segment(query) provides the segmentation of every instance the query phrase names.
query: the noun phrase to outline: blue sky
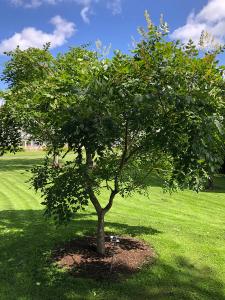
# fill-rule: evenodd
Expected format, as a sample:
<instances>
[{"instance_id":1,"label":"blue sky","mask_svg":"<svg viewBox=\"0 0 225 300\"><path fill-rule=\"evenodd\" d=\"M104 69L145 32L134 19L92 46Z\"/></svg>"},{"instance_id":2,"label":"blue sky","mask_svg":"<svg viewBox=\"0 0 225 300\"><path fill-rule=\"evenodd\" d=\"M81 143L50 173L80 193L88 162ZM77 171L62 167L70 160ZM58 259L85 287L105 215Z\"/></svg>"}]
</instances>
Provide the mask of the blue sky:
<instances>
[{"instance_id":1,"label":"blue sky","mask_svg":"<svg viewBox=\"0 0 225 300\"><path fill-rule=\"evenodd\" d=\"M70 46L74 46L90 42L94 45L96 40L100 39L104 45L112 44L112 49L120 49L127 52L131 47L131 36L138 38L137 29L138 26L145 25L144 14L144 9L148 10L154 22L158 22L161 13L163 13L165 20L169 23L170 29L170 39L179 38L185 41L191 37L196 43L202 30L206 30L214 36L216 42L222 43L225 38L225 0L125 0L0 0L0 72L6 59L2 52L13 49L19 44L22 49L32 46L40 47L45 42L50 41L52 46L52 52L54 53L65 51Z\"/></svg>"}]
</instances>

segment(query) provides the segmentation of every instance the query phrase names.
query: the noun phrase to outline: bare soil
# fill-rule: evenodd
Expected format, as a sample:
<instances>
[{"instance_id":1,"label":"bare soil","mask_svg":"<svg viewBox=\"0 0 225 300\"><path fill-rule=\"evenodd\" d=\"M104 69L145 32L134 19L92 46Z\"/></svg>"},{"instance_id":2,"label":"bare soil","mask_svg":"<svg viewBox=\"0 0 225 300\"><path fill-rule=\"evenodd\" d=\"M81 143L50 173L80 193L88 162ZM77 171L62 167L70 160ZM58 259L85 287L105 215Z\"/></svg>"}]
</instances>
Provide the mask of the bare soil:
<instances>
[{"instance_id":1,"label":"bare soil","mask_svg":"<svg viewBox=\"0 0 225 300\"><path fill-rule=\"evenodd\" d=\"M111 242L109 237L106 237L106 251L104 256L96 253L96 239L93 237L85 237L83 238L78 238L73 240L61 247L55 250L53 259L60 267L67 268L71 275L78 277L86 277L98 279L116 279L122 275L130 275L138 271L145 264L153 261L155 255L153 249L148 245L142 241L128 237L119 237L120 242L115 245Z\"/></svg>"}]
</instances>

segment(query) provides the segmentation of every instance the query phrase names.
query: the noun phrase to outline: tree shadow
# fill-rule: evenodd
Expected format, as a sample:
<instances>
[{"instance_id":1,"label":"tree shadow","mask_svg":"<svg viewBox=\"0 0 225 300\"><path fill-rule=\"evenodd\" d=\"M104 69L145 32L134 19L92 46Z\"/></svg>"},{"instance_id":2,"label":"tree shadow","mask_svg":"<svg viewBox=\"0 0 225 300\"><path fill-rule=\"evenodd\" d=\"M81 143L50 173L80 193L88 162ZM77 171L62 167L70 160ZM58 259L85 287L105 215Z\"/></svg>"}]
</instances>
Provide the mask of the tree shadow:
<instances>
[{"instance_id":1,"label":"tree shadow","mask_svg":"<svg viewBox=\"0 0 225 300\"><path fill-rule=\"evenodd\" d=\"M92 236L86 236L81 238L77 237L62 245L57 250L57 248L53 251L52 260L62 267L66 267L73 276L85 278L92 278L98 280L104 280L109 281L121 279L122 274L129 276L140 270L140 266L144 263L151 262L155 259L155 253L147 244L142 241L128 237L120 237L118 245L113 244L110 240L110 236L106 236L105 243L105 255L98 254L96 250L96 237Z\"/></svg>"},{"instance_id":2,"label":"tree shadow","mask_svg":"<svg viewBox=\"0 0 225 300\"><path fill-rule=\"evenodd\" d=\"M213 178L213 186L211 189L207 189L203 191L205 192L210 193L225 193L225 176L221 174L222 175L218 175Z\"/></svg>"},{"instance_id":3,"label":"tree shadow","mask_svg":"<svg viewBox=\"0 0 225 300\"><path fill-rule=\"evenodd\" d=\"M34 167L39 165L43 165L44 160L44 156L43 158L30 158L29 156L25 158L21 157L11 157L7 158L3 156L4 157L0 157L0 172L4 172L21 171L28 171ZM151 178L150 179L150 186L155 187L161 187L163 186L163 182L156 174L152 174Z\"/></svg>"},{"instance_id":4,"label":"tree shadow","mask_svg":"<svg viewBox=\"0 0 225 300\"><path fill-rule=\"evenodd\" d=\"M136 276L137 280L133 280L129 282L123 282L124 289L128 291L130 295L134 295L133 299L137 299L172 300L176 299L183 300L189 300L200 299L204 300L221 299L225 299L224 287L223 283L215 279L213 271L206 266L202 268L199 268L190 263L189 259L185 257L179 256L174 258L175 263L172 265L160 259L151 267L147 267L140 273ZM138 283L140 279L141 286L140 288ZM126 294L128 297L128 292Z\"/></svg>"},{"instance_id":5,"label":"tree shadow","mask_svg":"<svg viewBox=\"0 0 225 300\"><path fill-rule=\"evenodd\" d=\"M4 157L0 159L0 172L2 172L7 171L7 172L11 171L15 171L19 170L24 171L28 170L34 167L34 166L43 164L43 158L33 158L35 159L27 158L9 158L11 159L5 158Z\"/></svg>"},{"instance_id":6,"label":"tree shadow","mask_svg":"<svg viewBox=\"0 0 225 300\"><path fill-rule=\"evenodd\" d=\"M207 266L204 268L198 268L190 263L188 259L184 257L177 257L172 265L158 258L153 266L147 266L128 280L123 280L119 282L108 281L104 282L81 278L75 278L68 273L60 269L55 265L51 263L50 257L56 246L71 239L72 237L95 233L96 221L92 220L87 220L88 215L78 215L77 220L73 222L67 227L56 228L52 223L44 220L42 211L32 210L26 211L4 211L0 212L0 299L8 300L15 299L32 299L36 300L41 299L47 300L64 299L93 299L96 294L99 299L155 299L202 299L206 300L219 299L225 299L225 295L223 292L224 285L215 279L213 272ZM113 230L122 234L136 234L140 232L135 226L108 222ZM140 230L148 232L148 234L164 234L156 229L142 227Z\"/></svg>"}]
</instances>

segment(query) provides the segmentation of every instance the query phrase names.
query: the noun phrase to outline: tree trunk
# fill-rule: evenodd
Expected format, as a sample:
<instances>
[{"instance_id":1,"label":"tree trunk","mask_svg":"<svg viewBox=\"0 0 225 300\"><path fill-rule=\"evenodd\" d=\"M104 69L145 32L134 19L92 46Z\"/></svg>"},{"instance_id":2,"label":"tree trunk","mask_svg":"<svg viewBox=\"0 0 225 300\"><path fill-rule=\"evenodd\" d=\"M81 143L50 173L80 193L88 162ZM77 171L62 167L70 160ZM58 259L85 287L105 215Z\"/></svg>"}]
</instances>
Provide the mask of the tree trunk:
<instances>
[{"instance_id":1,"label":"tree trunk","mask_svg":"<svg viewBox=\"0 0 225 300\"><path fill-rule=\"evenodd\" d=\"M104 255L105 253L105 240L104 223L104 215L105 215L103 211L102 210L99 214L98 212L98 219L97 236L97 253Z\"/></svg>"},{"instance_id":2,"label":"tree trunk","mask_svg":"<svg viewBox=\"0 0 225 300\"><path fill-rule=\"evenodd\" d=\"M58 168L59 166L59 155L55 154L53 156L53 166L54 168Z\"/></svg>"},{"instance_id":3,"label":"tree trunk","mask_svg":"<svg viewBox=\"0 0 225 300\"><path fill-rule=\"evenodd\" d=\"M213 181L213 179L211 175L208 179L208 181L206 187L207 190L212 190L214 186Z\"/></svg>"}]
</instances>

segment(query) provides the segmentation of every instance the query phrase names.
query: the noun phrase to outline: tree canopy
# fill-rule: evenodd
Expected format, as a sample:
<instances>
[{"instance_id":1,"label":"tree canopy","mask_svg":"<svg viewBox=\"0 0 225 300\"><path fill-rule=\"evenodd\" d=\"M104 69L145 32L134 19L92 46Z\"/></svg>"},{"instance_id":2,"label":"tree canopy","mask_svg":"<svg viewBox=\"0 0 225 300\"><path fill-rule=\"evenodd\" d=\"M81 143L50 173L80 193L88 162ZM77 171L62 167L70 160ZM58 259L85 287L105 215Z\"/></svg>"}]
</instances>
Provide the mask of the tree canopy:
<instances>
[{"instance_id":1,"label":"tree canopy","mask_svg":"<svg viewBox=\"0 0 225 300\"><path fill-rule=\"evenodd\" d=\"M168 30L166 23L162 20L160 26L154 26L147 15L148 30L140 29L142 37L131 54L126 54L116 51L111 59L99 57L98 53L83 47L72 48L66 53L53 58L47 46L42 49L31 48L23 51L18 48L9 54L9 59L4 70L2 79L8 83L9 88L4 94L4 98L14 117L20 123L23 130L47 144L50 153L64 156L69 152L74 154L73 158L57 168L51 166L48 155L43 166L34 167L32 182L35 189L41 191L47 215L54 217L57 222L64 223L70 220L79 209L84 209L90 199L98 216L97 247L98 253L104 253L104 216L110 209L117 194L124 196L136 191L145 192L150 184L152 175L156 174L164 181L164 187L168 189L187 188L199 191L209 175L221 166L224 147L224 90L223 67L219 66L216 58L218 50L207 51L203 56L191 41L185 45L177 41L169 41L166 37ZM107 189L109 196L105 206L100 203L98 196L102 189Z\"/></svg>"}]
</instances>

